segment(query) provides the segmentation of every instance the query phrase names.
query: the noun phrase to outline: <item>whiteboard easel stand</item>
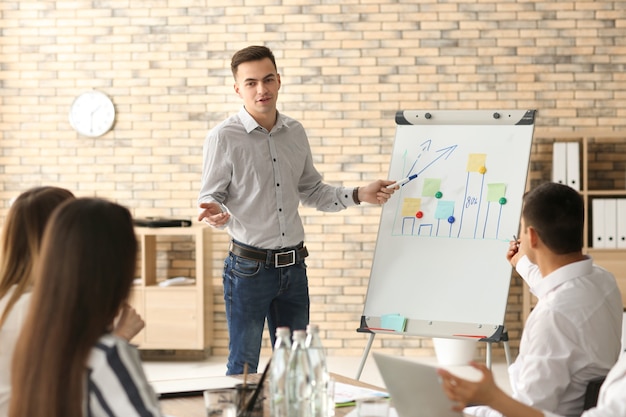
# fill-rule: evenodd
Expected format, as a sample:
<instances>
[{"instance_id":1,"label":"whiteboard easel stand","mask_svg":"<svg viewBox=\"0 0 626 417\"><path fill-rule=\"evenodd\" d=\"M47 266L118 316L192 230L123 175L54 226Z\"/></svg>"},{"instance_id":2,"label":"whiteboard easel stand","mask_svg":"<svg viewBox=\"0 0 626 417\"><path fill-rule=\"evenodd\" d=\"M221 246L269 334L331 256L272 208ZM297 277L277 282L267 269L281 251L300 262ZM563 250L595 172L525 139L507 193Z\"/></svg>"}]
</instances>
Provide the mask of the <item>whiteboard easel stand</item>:
<instances>
[{"instance_id":1,"label":"whiteboard easel stand","mask_svg":"<svg viewBox=\"0 0 626 417\"><path fill-rule=\"evenodd\" d=\"M482 338L477 341L482 342L486 342L486 364L489 369L491 369L492 361L492 343L502 342L504 347L507 366L511 366L511 356L509 343L508 332L504 326L498 326L498 328L492 336L486 338ZM360 328L356 332L363 333L369 333L368 341L363 353L355 378L357 380L359 380L361 375L373 343L376 333L368 329Z\"/></svg>"},{"instance_id":2,"label":"whiteboard easel stand","mask_svg":"<svg viewBox=\"0 0 626 417\"><path fill-rule=\"evenodd\" d=\"M508 332L504 326L499 326L496 332L491 336L487 338L483 338L478 340L478 341L487 343L486 348L486 364L489 369L491 369L492 357L492 343L502 342L503 344L507 366L510 366L511 362L511 356L509 343Z\"/></svg>"},{"instance_id":3,"label":"whiteboard easel stand","mask_svg":"<svg viewBox=\"0 0 626 417\"><path fill-rule=\"evenodd\" d=\"M493 257L508 250L508 239L518 231L522 208L522 199L526 188L536 110L401 110L396 113L396 134L390 162L389 177L395 180L416 175L415 181L402 190L394 200L383 207L361 323L357 332L371 333L357 375L359 379L376 333L424 337L472 338L487 342L487 365L491 367L491 343L503 341L509 363L508 336L503 326L497 324L503 320L509 293L510 279L503 281L502 276L511 276L511 265L506 261L493 262ZM392 316L392 326L384 326L381 313ZM494 332L492 336L474 331L484 325ZM436 228L434 224L445 223L445 213L450 213L445 230ZM497 216L487 210L492 203L499 209ZM455 253L455 262L448 262L449 253ZM416 263L414 254L420 254L423 261ZM412 220L405 231L405 217ZM424 231L414 230L415 225L424 227ZM404 328L395 320L403 318ZM490 265L489 271L483 271L486 264ZM432 277L446 277L433 281Z\"/></svg>"},{"instance_id":4,"label":"whiteboard easel stand","mask_svg":"<svg viewBox=\"0 0 626 417\"><path fill-rule=\"evenodd\" d=\"M368 341L362 356L361 361L359 365L355 379L359 380L361 375L370 350L375 337L375 333L369 330L357 329L357 332L363 332L370 333Z\"/></svg>"}]
</instances>

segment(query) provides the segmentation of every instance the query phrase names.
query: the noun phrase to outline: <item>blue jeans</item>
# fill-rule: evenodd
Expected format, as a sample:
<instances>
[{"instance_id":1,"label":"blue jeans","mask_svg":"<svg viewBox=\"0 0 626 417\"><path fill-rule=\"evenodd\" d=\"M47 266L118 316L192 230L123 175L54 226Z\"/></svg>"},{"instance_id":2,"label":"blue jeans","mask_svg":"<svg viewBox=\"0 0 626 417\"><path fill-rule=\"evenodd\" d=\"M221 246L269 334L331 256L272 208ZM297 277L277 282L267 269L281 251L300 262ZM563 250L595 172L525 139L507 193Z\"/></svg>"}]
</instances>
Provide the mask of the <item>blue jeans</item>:
<instances>
[{"instance_id":1,"label":"blue jeans","mask_svg":"<svg viewBox=\"0 0 626 417\"><path fill-rule=\"evenodd\" d=\"M230 252L225 261L223 276L224 297L229 336L229 355L226 375L244 374L244 364L248 363L248 373L257 373L265 319L267 319L270 338L273 347L276 327L287 326L292 330L305 329L309 321L309 295L305 261L301 260L289 267L277 268L266 263L237 256Z\"/></svg>"}]
</instances>

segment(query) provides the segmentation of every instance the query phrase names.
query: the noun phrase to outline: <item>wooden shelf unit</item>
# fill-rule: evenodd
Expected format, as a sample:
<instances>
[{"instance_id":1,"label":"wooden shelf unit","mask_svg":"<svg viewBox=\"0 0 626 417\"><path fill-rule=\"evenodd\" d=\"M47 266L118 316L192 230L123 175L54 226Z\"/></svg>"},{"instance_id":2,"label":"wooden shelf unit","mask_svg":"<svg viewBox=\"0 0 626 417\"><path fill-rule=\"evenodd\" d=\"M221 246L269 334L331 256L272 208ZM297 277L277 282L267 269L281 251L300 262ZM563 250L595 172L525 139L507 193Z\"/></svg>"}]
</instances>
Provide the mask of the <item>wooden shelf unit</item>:
<instances>
[{"instance_id":1,"label":"wooden shelf unit","mask_svg":"<svg viewBox=\"0 0 626 417\"><path fill-rule=\"evenodd\" d=\"M211 244L211 231L209 227L197 225L189 227L165 227L159 228L135 227L140 249L140 276L131 292L130 303L143 318L146 324L144 329L132 340L140 349L151 350L207 350L212 342L213 320L212 289L210 264ZM157 238L173 236L189 236L193 238L195 254L195 284L163 287L157 284L170 276L157 277Z\"/></svg>"},{"instance_id":2,"label":"wooden shelf unit","mask_svg":"<svg viewBox=\"0 0 626 417\"><path fill-rule=\"evenodd\" d=\"M596 264L610 271L615 276L622 295L623 302L626 309L626 249L607 249L593 248L591 242L591 207L593 198L626 198L626 132L604 131L594 131L559 133L539 130L535 131L533 150L531 157L531 165L528 184L529 188L546 181L551 181L552 157L552 147L555 142L578 142L580 151L579 158L580 176L581 182L580 193L584 200L585 217L584 228L584 242L583 252L590 255ZM525 284L523 290L523 296L522 315L525 320L536 300L529 291Z\"/></svg>"}]
</instances>

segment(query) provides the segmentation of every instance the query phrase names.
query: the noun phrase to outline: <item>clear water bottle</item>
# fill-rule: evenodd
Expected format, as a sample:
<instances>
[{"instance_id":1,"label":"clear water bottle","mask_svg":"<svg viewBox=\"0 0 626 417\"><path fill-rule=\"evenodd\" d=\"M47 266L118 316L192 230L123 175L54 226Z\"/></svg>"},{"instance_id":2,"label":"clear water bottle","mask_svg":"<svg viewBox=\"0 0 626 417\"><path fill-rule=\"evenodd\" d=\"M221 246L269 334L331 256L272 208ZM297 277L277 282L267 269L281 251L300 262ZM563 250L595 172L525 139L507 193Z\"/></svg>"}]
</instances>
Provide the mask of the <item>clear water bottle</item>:
<instances>
[{"instance_id":1,"label":"clear water bottle","mask_svg":"<svg viewBox=\"0 0 626 417\"><path fill-rule=\"evenodd\" d=\"M311 366L312 376L312 397L311 401L312 413L312 417L327 417L331 415L329 394L328 389L330 377L327 366L326 357L319 333L319 326L315 324L309 324L307 327L307 336L305 344L307 349Z\"/></svg>"},{"instance_id":2,"label":"clear water bottle","mask_svg":"<svg viewBox=\"0 0 626 417\"><path fill-rule=\"evenodd\" d=\"M294 330L293 335L293 342L289 360L287 379L288 417L311 417L311 405L312 383L311 378L312 374L309 356L305 345L306 339L306 334L305 330Z\"/></svg>"},{"instance_id":3,"label":"clear water bottle","mask_svg":"<svg viewBox=\"0 0 626 417\"><path fill-rule=\"evenodd\" d=\"M276 338L272 358L269 378L270 400L270 415L273 417L288 417L287 388L287 376L291 346L291 333L289 327L278 327L276 330Z\"/></svg>"}]
</instances>

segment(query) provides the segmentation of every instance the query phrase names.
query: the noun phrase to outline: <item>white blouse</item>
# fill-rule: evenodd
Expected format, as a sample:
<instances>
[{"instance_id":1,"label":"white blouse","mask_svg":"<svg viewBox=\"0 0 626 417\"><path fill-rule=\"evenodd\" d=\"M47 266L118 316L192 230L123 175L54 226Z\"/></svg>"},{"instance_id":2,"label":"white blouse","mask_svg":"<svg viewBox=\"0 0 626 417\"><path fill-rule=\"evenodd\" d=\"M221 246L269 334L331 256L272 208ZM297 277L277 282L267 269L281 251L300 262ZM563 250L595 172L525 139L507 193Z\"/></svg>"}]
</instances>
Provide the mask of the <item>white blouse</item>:
<instances>
[{"instance_id":1,"label":"white blouse","mask_svg":"<svg viewBox=\"0 0 626 417\"><path fill-rule=\"evenodd\" d=\"M11 368L12 358L16 342L23 325L30 303L31 293L27 292L21 296L13 306L7 319L0 330L0 417L7 417L11 390ZM0 314L4 314L3 313L9 300L15 289L14 285L5 296L0 301Z\"/></svg>"}]
</instances>

